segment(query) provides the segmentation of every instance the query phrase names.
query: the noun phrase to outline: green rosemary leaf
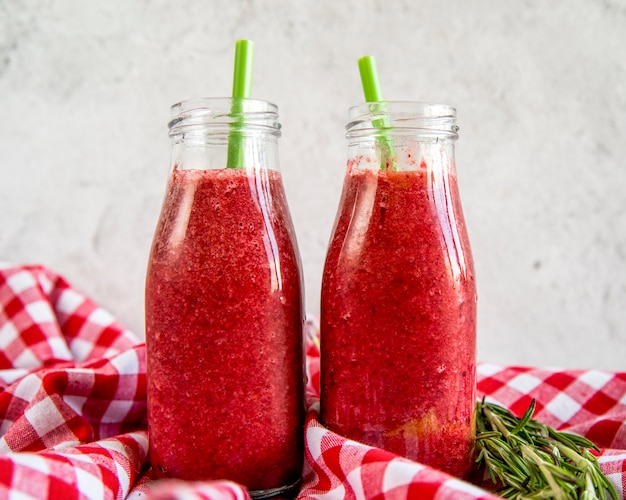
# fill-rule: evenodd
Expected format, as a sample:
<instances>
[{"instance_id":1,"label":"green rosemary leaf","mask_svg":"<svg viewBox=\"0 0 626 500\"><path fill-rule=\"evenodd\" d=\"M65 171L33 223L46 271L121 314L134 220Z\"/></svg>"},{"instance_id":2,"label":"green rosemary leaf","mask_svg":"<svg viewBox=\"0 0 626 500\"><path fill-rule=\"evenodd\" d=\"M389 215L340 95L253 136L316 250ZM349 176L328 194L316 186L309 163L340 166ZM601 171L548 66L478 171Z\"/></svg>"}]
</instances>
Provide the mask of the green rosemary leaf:
<instances>
[{"instance_id":1,"label":"green rosemary leaf","mask_svg":"<svg viewBox=\"0 0 626 500\"><path fill-rule=\"evenodd\" d=\"M555 440L564 444L570 448L575 449L578 447L591 448L596 449L595 445L586 439L580 436L576 436L570 433L562 432L557 431L553 429L549 429L549 434L551 438Z\"/></svg>"},{"instance_id":2,"label":"green rosemary leaf","mask_svg":"<svg viewBox=\"0 0 626 500\"><path fill-rule=\"evenodd\" d=\"M560 438L565 437L575 444L579 447L584 448L593 449L599 453L600 450L594 443L587 439L581 436L565 432L558 432Z\"/></svg>"},{"instance_id":3,"label":"green rosemary leaf","mask_svg":"<svg viewBox=\"0 0 626 500\"><path fill-rule=\"evenodd\" d=\"M552 499L565 500L582 498L603 500L619 498L613 486L600 469L597 459L589 450L599 451L595 444L581 436L556 430L533 419L535 404L534 399L520 420L505 408L482 400L476 407L477 425L476 447L477 451L476 465L479 473L486 471L494 486L495 493L505 498L524 500Z\"/></svg>"},{"instance_id":4,"label":"green rosemary leaf","mask_svg":"<svg viewBox=\"0 0 626 500\"><path fill-rule=\"evenodd\" d=\"M536 404L534 398L523 416L516 425L511 432L513 434L517 434L531 419L534 413Z\"/></svg>"}]
</instances>

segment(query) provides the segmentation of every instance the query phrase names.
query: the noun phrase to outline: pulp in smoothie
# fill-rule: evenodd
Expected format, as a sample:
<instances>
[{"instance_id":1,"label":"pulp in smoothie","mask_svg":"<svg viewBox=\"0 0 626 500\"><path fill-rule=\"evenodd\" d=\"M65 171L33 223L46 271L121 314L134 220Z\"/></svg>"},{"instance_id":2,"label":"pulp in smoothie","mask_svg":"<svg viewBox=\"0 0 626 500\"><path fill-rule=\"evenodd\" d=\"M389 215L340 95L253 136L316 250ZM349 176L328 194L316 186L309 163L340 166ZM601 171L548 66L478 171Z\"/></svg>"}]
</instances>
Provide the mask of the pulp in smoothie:
<instances>
[{"instance_id":1,"label":"pulp in smoothie","mask_svg":"<svg viewBox=\"0 0 626 500\"><path fill-rule=\"evenodd\" d=\"M148 363L148 399L150 460L157 475L193 480L228 479L241 483L252 490L273 488L292 483L300 477L303 452L303 321L300 264L280 174L271 170L252 173L237 169L205 170L174 170L170 178L149 261L146 288L146 332Z\"/></svg>"},{"instance_id":2,"label":"pulp in smoothie","mask_svg":"<svg viewBox=\"0 0 626 500\"><path fill-rule=\"evenodd\" d=\"M470 469L474 430L473 413L475 401L475 330L476 302L473 266L454 173L432 171L424 162L417 169L404 171L359 169L349 166L323 276L321 314L321 419L332 430L349 438L391 451L458 476L465 476Z\"/></svg>"}]
</instances>

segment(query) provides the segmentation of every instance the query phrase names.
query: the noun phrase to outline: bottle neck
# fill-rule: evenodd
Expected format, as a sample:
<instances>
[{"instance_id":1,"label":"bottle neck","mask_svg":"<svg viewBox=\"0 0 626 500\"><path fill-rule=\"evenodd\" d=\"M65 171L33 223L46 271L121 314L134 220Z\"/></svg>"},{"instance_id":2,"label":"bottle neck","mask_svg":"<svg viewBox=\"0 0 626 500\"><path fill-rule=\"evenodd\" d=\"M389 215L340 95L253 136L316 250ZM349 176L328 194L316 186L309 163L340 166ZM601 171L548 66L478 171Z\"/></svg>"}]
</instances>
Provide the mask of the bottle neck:
<instances>
[{"instance_id":1,"label":"bottle neck","mask_svg":"<svg viewBox=\"0 0 626 500\"><path fill-rule=\"evenodd\" d=\"M280 125L278 121L278 107L265 101L248 99L204 98L185 101L172 106L172 119L169 125L172 146L171 169L203 170L231 168L251 170L264 169L279 170L278 152L278 139L280 135Z\"/></svg>"},{"instance_id":2,"label":"bottle neck","mask_svg":"<svg viewBox=\"0 0 626 500\"><path fill-rule=\"evenodd\" d=\"M347 131L346 136L349 142L348 153L351 167L374 169L407 170L416 170L454 165L454 142L459 137L454 108L445 105L410 102L379 102L364 104L350 108L350 121L346 127Z\"/></svg>"}]
</instances>

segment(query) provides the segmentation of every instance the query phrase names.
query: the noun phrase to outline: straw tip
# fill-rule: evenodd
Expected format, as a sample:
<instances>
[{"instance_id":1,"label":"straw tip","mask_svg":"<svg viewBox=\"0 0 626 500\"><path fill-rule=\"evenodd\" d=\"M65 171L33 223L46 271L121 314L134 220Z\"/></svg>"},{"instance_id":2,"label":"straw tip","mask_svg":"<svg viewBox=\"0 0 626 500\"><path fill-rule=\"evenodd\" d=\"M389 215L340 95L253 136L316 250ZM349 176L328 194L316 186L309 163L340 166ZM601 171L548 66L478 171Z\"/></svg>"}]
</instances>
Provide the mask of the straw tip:
<instances>
[{"instance_id":1,"label":"straw tip","mask_svg":"<svg viewBox=\"0 0 626 500\"><path fill-rule=\"evenodd\" d=\"M361 71L371 72L372 73L376 73L377 71L376 58L372 55L366 55L358 58L358 65Z\"/></svg>"},{"instance_id":2,"label":"straw tip","mask_svg":"<svg viewBox=\"0 0 626 500\"><path fill-rule=\"evenodd\" d=\"M236 48L250 48L254 46L254 42L252 40L246 39L238 39L240 40L236 40Z\"/></svg>"},{"instance_id":3,"label":"straw tip","mask_svg":"<svg viewBox=\"0 0 626 500\"><path fill-rule=\"evenodd\" d=\"M232 96L234 98L246 98L250 97L252 76L252 67L254 52L254 42L246 39L241 39L236 41L235 48L235 57Z\"/></svg>"},{"instance_id":4,"label":"straw tip","mask_svg":"<svg viewBox=\"0 0 626 500\"><path fill-rule=\"evenodd\" d=\"M379 82L376 64L374 56L368 55L358 58L358 65L362 83L365 99L368 102L374 102L383 100Z\"/></svg>"}]
</instances>

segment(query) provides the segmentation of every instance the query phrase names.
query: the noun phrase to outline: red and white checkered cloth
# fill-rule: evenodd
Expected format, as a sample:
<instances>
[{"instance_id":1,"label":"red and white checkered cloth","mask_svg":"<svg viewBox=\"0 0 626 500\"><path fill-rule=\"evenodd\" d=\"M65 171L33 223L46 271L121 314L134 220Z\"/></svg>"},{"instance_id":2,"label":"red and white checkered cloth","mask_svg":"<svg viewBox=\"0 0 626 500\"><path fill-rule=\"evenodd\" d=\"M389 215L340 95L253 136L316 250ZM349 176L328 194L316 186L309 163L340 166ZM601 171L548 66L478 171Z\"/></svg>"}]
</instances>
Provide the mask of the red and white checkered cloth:
<instances>
[{"instance_id":1,"label":"red and white checkered cloth","mask_svg":"<svg viewBox=\"0 0 626 500\"><path fill-rule=\"evenodd\" d=\"M43 498L218 499L249 499L244 487L225 481L197 483L151 481L147 461L145 345L115 321L113 317L67 284L63 278L40 266L0 266L0 498ZM425 466L343 438L325 429L318 421L319 362L318 331L314 321L307 322L307 364L310 406L305 429L306 459L299 499L417 498L426 499L482 499L495 498L482 489ZM601 466L623 497L626 487L626 374L601 371L563 371L479 364L478 392L521 415L533 397L537 400L536 418L560 429L568 429L586 436L603 448L600 458Z\"/></svg>"}]
</instances>

